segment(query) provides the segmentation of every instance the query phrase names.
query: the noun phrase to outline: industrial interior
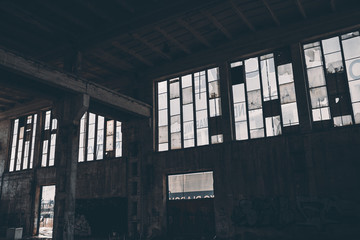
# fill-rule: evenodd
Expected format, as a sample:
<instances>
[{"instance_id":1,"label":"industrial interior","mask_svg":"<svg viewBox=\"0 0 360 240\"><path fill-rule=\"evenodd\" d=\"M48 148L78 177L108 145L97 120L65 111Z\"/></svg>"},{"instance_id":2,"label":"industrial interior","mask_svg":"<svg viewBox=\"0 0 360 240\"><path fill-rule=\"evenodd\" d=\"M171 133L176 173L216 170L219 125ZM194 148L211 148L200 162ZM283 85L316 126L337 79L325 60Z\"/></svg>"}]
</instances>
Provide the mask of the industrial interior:
<instances>
[{"instance_id":1,"label":"industrial interior","mask_svg":"<svg viewBox=\"0 0 360 240\"><path fill-rule=\"evenodd\" d=\"M279 240L360 239L360 1L342 0L180 0L176 1L154 0L132 0L14 1L0 1L0 239L103 239L140 240Z\"/></svg>"}]
</instances>

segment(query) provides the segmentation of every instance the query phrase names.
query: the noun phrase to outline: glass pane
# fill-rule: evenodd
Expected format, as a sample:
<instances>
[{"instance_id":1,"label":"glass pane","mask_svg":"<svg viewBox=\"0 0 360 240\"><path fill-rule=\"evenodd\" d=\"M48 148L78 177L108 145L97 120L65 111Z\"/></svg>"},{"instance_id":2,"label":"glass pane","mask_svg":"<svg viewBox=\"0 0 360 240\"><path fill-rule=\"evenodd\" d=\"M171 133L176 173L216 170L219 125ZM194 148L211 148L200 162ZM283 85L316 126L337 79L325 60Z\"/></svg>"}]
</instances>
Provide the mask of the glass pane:
<instances>
[{"instance_id":1,"label":"glass pane","mask_svg":"<svg viewBox=\"0 0 360 240\"><path fill-rule=\"evenodd\" d=\"M159 143L167 143L168 141L168 127L166 126L162 127L157 128L159 129Z\"/></svg>"},{"instance_id":2,"label":"glass pane","mask_svg":"<svg viewBox=\"0 0 360 240\"><path fill-rule=\"evenodd\" d=\"M180 93L179 89L179 81L174 82L170 83L170 99L178 98L180 96L179 93L180 95L179 91Z\"/></svg>"},{"instance_id":3,"label":"glass pane","mask_svg":"<svg viewBox=\"0 0 360 240\"><path fill-rule=\"evenodd\" d=\"M326 85L325 78L323 70L323 69L321 66L319 67L308 69L308 75L309 87L311 88L319 86L323 86Z\"/></svg>"},{"instance_id":4,"label":"glass pane","mask_svg":"<svg viewBox=\"0 0 360 240\"><path fill-rule=\"evenodd\" d=\"M355 37L353 38L347 39L342 41L344 53L345 60L353 58L358 57L360 56L360 37Z\"/></svg>"},{"instance_id":5,"label":"glass pane","mask_svg":"<svg viewBox=\"0 0 360 240\"><path fill-rule=\"evenodd\" d=\"M324 54L330 53L338 51L340 51L340 46L339 37L334 37L329 39L323 40L322 41L322 42Z\"/></svg>"},{"instance_id":6,"label":"glass pane","mask_svg":"<svg viewBox=\"0 0 360 240\"><path fill-rule=\"evenodd\" d=\"M183 108L183 121L190 121L194 119L193 114L193 104L186 104L188 105L184 105Z\"/></svg>"},{"instance_id":7,"label":"glass pane","mask_svg":"<svg viewBox=\"0 0 360 240\"><path fill-rule=\"evenodd\" d=\"M162 143L164 144L159 144L158 146L158 150L159 152L163 151L167 151L168 149L168 143Z\"/></svg>"},{"instance_id":8,"label":"glass pane","mask_svg":"<svg viewBox=\"0 0 360 240\"><path fill-rule=\"evenodd\" d=\"M114 140L113 136L107 136L106 139L106 151L112 151L114 150L114 146L112 145L114 145L113 140Z\"/></svg>"},{"instance_id":9,"label":"glass pane","mask_svg":"<svg viewBox=\"0 0 360 240\"><path fill-rule=\"evenodd\" d=\"M342 72L343 70L343 64L342 59L341 52L338 52L334 53L326 55L325 56L326 69L327 73L331 73Z\"/></svg>"},{"instance_id":10,"label":"glass pane","mask_svg":"<svg viewBox=\"0 0 360 240\"><path fill-rule=\"evenodd\" d=\"M199 74L197 78L195 73L194 81L195 85L195 93L204 92L206 92L206 80L204 74L203 76L199 76Z\"/></svg>"},{"instance_id":11,"label":"glass pane","mask_svg":"<svg viewBox=\"0 0 360 240\"><path fill-rule=\"evenodd\" d=\"M360 123L360 103L358 102L359 103L354 103L352 104L353 108L354 118L355 116L355 122L356 124Z\"/></svg>"},{"instance_id":12,"label":"glass pane","mask_svg":"<svg viewBox=\"0 0 360 240\"><path fill-rule=\"evenodd\" d=\"M243 140L248 139L248 135L247 122L245 121L241 122L237 122L235 123L236 135L236 140Z\"/></svg>"},{"instance_id":13,"label":"glass pane","mask_svg":"<svg viewBox=\"0 0 360 240\"><path fill-rule=\"evenodd\" d=\"M209 83L209 98L212 99L220 96L220 88L219 81L214 81Z\"/></svg>"},{"instance_id":14,"label":"glass pane","mask_svg":"<svg viewBox=\"0 0 360 240\"><path fill-rule=\"evenodd\" d=\"M282 114L283 122L284 127L289 126L295 125L299 124L297 108L297 106L296 102L293 103L281 105Z\"/></svg>"},{"instance_id":15,"label":"glass pane","mask_svg":"<svg viewBox=\"0 0 360 240\"><path fill-rule=\"evenodd\" d=\"M350 81L360 78L360 58L355 59L349 60L344 63L346 63L346 67L348 79Z\"/></svg>"},{"instance_id":16,"label":"glass pane","mask_svg":"<svg viewBox=\"0 0 360 240\"><path fill-rule=\"evenodd\" d=\"M206 109L207 107L207 99L205 91L204 93L196 94L195 97L196 108L197 110Z\"/></svg>"},{"instance_id":17,"label":"glass pane","mask_svg":"<svg viewBox=\"0 0 360 240\"><path fill-rule=\"evenodd\" d=\"M234 103L240 102L244 102L245 100L245 93L244 84L236 84L238 85L234 85L232 86L233 92L233 99Z\"/></svg>"},{"instance_id":18,"label":"glass pane","mask_svg":"<svg viewBox=\"0 0 360 240\"><path fill-rule=\"evenodd\" d=\"M315 108L326 106L328 106L328 99L326 87L319 87L321 88L316 88L310 89L310 94L312 107Z\"/></svg>"},{"instance_id":19,"label":"glass pane","mask_svg":"<svg viewBox=\"0 0 360 240\"><path fill-rule=\"evenodd\" d=\"M192 103L193 101L192 87L187 87L189 88L184 88L182 93L183 103L184 104Z\"/></svg>"},{"instance_id":20,"label":"glass pane","mask_svg":"<svg viewBox=\"0 0 360 240\"><path fill-rule=\"evenodd\" d=\"M334 123L334 127L346 126L347 125L352 125L352 119L351 115L344 115L346 116L342 116L334 117L333 119Z\"/></svg>"},{"instance_id":21,"label":"glass pane","mask_svg":"<svg viewBox=\"0 0 360 240\"><path fill-rule=\"evenodd\" d=\"M209 81L214 81L219 79L219 73L218 68L212 68L214 69L209 69L208 72L208 81L211 82Z\"/></svg>"},{"instance_id":22,"label":"glass pane","mask_svg":"<svg viewBox=\"0 0 360 240\"><path fill-rule=\"evenodd\" d=\"M256 138L260 138L264 137L264 129L257 129L253 130L250 130L250 135L252 139Z\"/></svg>"},{"instance_id":23,"label":"glass pane","mask_svg":"<svg viewBox=\"0 0 360 240\"><path fill-rule=\"evenodd\" d=\"M251 73L247 73L246 76L246 83L247 91L250 91L260 89L260 83L259 72L253 72Z\"/></svg>"},{"instance_id":24,"label":"glass pane","mask_svg":"<svg viewBox=\"0 0 360 240\"><path fill-rule=\"evenodd\" d=\"M215 135L211 136L211 143L213 144L222 143L223 141L223 135L221 134L217 135Z\"/></svg>"},{"instance_id":25,"label":"glass pane","mask_svg":"<svg viewBox=\"0 0 360 240\"><path fill-rule=\"evenodd\" d=\"M320 47L317 47L313 48L304 50L305 58L305 60L307 68L309 68L322 65L321 51Z\"/></svg>"},{"instance_id":26,"label":"glass pane","mask_svg":"<svg viewBox=\"0 0 360 240\"><path fill-rule=\"evenodd\" d=\"M158 93L166 93L167 91L167 81L161 81L163 82L158 82Z\"/></svg>"},{"instance_id":27,"label":"glass pane","mask_svg":"<svg viewBox=\"0 0 360 240\"><path fill-rule=\"evenodd\" d=\"M180 119L180 115L176 115L178 116L172 116L170 120L171 120L171 125L170 129L171 133L178 132L180 132L180 123L181 125Z\"/></svg>"},{"instance_id":28,"label":"glass pane","mask_svg":"<svg viewBox=\"0 0 360 240\"><path fill-rule=\"evenodd\" d=\"M269 58L271 59L263 60L261 62L261 71L263 90L263 95L264 101L273 100L273 99L277 99L277 87L275 71L274 60L273 58Z\"/></svg>"},{"instance_id":29,"label":"glass pane","mask_svg":"<svg viewBox=\"0 0 360 240\"><path fill-rule=\"evenodd\" d=\"M182 86L183 88L187 87L192 86L192 75L190 74L185 76L184 76L180 79L182 79Z\"/></svg>"},{"instance_id":30,"label":"glass pane","mask_svg":"<svg viewBox=\"0 0 360 240\"><path fill-rule=\"evenodd\" d=\"M349 86L350 90L351 100L352 102L356 102L360 101L360 80L355 80L357 81L353 81L349 82Z\"/></svg>"},{"instance_id":31,"label":"glass pane","mask_svg":"<svg viewBox=\"0 0 360 240\"><path fill-rule=\"evenodd\" d=\"M261 93L260 90L256 90L254 91L248 92L248 106L249 110L257 109L262 107Z\"/></svg>"},{"instance_id":32,"label":"glass pane","mask_svg":"<svg viewBox=\"0 0 360 240\"><path fill-rule=\"evenodd\" d=\"M184 125L184 139L193 139L194 137L194 122L192 121L188 122L185 122Z\"/></svg>"},{"instance_id":33,"label":"glass pane","mask_svg":"<svg viewBox=\"0 0 360 240\"><path fill-rule=\"evenodd\" d=\"M280 116L276 116L274 117L270 117L265 119L266 125L266 136L276 136L281 134L281 125Z\"/></svg>"},{"instance_id":34,"label":"glass pane","mask_svg":"<svg viewBox=\"0 0 360 240\"><path fill-rule=\"evenodd\" d=\"M209 140L208 129L206 128L201 128L203 129L198 129L197 132L197 145L200 146L209 144Z\"/></svg>"},{"instance_id":35,"label":"glass pane","mask_svg":"<svg viewBox=\"0 0 360 240\"><path fill-rule=\"evenodd\" d=\"M158 112L159 116L157 117L159 117L158 122L158 126L164 126L168 124L168 116L166 108L165 110L162 110Z\"/></svg>"},{"instance_id":36,"label":"glass pane","mask_svg":"<svg viewBox=\"0 0 360 240\"><path fill-rule=\"evenodd\" d=\"M92 113L90 113L89 116L89 124L94 124L95 122L95 117L96 115Z\"/></svg>"},{"instance_id":37,"label":"glass pane","mask_svg":"<svg viewBox=\"0 0 360 240\"><path fill-rule=\"evenodd\" d=\"M258 58L256 57L254 58L252 58L245 60L245 69L246 73L253 72L258 70Z\"/></svg>"},{"instance_id":38,"label":"glass pane","mask_svg":"<svg viewBox=\"0 0 360 240\"><path fill-rule=\"evenodd\" d=\"M259 110L255 110L249 111L249 123L250 129L258 129L263 128L263 120L262 109L257 109Z\"/></svg>"},{"instance_id":39,"label":"glass pane","mask_svg":"<svg viewBox=\"0 0 360 240\"><path fill-rule=\"evenodd\" d=\"M206 128L208 125L207 119L208 121L207 115L207 111L205 110L201 111L196 112L196 120L197 124L196 125L197 129L202 128Z\"/></svg>"},{"instance_id":40,"label":"glass pane","mask_svg":"<svg viewBox=\"0 0 360 240\"><path fill-rule=\"evenodd\" d=\"M217 99L211 99L209 102L210 117L219 116L221 115L221 103L220 98L215 98Z\"/></svg>"},{"instance_id":41,"label":"glass pane","mask_svg":"<svg viewBox=\"0 0 360 240\"><path fill-rule=\"evenodd\" d=\"M181 147L181 133L172 133L171 136L171 149L180 149Z\"/></svg>"},{"instance_id":42,"label":"glass pane","mask_svg":"<svg viewBox=\"0 0 360 240\"><path fill-rule=\"evenodd\" d=\"M106 128L107 134L105 135L109 136L110 135L114 135L114 120L108 120L107 123L107 130Z\"/></svg>"},{"instance_id":43,"label":"glass pane","mask_svg":"<svg viewBox=\"0 0 360 240\"><path fill-rule=\"evenodd\" d=\"M194 139L190 139L188 140L184 140L184 148L194 147L195 146L195 142Z\"/></svg>"},{"instance_id":44,"label":"glass pane","mask_svg":"<svg viewBox=\"0 0 360 240\"><path fill-rule=\"evenodd\" d=\"M284 104L294 102L296 101L296 97L294 83L287 83L289 84L280 85L280 98L281 104Z\"/></svg>"},{"instance_id":45,"label":"glass pane","mask_svg":"<svg viewBox=\"0 0 360 240\"><path fill-rule=\"evenodd\" d=\"M243 101L243 103L240 103L234 104L234 114L235 120L236 122L241 121L245 121L247 119L246 112L246 105Z\"/></svg>"},{"instance_id":46,"label":"glass pane","mask_svg":"<svg viewBox=\"0 0 360 240\"><path fill-rule=\"evenodd\" d=\"M325 107L325 108L316 109L312 110L313 120L314 121L319 121L326 120L330 119L330 111L329 107Z\"/></svg>"},{"instance_id":47,"label":"glass pane","mask_svg":"<svg viewBox=\"0 0 360 240\"><path fill-rule=\"evenodd\" d=\"M168 104L167 103L167 94L165 93L158 95L158 109L166 109Z\"/></svg>"},{"instance_id":48,"label":"glass pane","mask_svg":"<svg viewBox=\"0 0 360 240\"><path fill-rule=\"evenodd\" d=\"M178 98L170 100L170 115L172 116L181 114L180 113L180 100L181 99Z\"/></svg>"},{"instance_id":49,"label":"glass pane","mask_svg":"<svg viewBox=\"0 0 360 240\"><path fill-rule=\"evenodd\" d=\"M293 82L293 77L292 64L291 63L287 64L278 66L278 78L280 86L282 84Z\"/></svg>"}]
</instances>

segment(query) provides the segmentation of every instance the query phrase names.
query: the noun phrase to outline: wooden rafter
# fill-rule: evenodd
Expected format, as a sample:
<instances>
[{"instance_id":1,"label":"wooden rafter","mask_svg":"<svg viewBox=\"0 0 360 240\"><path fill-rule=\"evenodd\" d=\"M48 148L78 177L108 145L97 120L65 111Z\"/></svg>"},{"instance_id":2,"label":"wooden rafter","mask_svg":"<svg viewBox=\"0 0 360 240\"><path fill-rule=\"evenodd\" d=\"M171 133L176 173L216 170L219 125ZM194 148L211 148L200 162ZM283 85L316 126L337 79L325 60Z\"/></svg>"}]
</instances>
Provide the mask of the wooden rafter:
<instances>
[{"instance_id":1,"label":"wooden rafter","mask_svg":"<svg viewBox=\"0 0 360 240\"><path fill-rule=\"evenodd\" d=\"M189 31L190 32L192 33L195 38L196 38L202 43L208 47L211 47L211 44L197 31L186 22L182 19L181 18L177 19L178 24L179 24Z\"/></svg>"},{"instance_id":2,"label":"wooden rafter","mask_svg":"<svg viewBox=\"0 0 360 240\"><path fill-rule=\"evenodd\" d=\"M112 45L124 52L134 57L145 64L149 66L153 66L153 64L149 61L147 60L139 54L132 50L128 48L123 46L117 42L113 42Z\"/></svg>"},{"instance_id":3,"label":"wooden rafter","mask_svg":"<svg viewBox=\"0 0 360 240\"><path fill-rule=\"evenodd\" d=\"M307 16L304 8L302 2L301 4L301 0L295 0L297 7L301 14L304 19L307 19Z\"/></svg>"},{"instance_id":4,"label":"wooden rafter","mask_svg":"<svg viewBox=\"0 0 360 240\"><path fill-rule=\"evenodd\" d=\"M105 51L97 49L98 50L94 50L95 53L99 53L98 55L100 59L104 60L102 61L111 62L113 66L114 65L115 65L120 68L124 70L133 70L135 67L129 63L123 60L118 58L113 55L108 53Z\"/></svg>"},{"instance_id":5,"label":"wooden rafter","mask_svg":"<svg viewBox=\"0 0 360 240\"><path fill-rule=\"evenodd\" d=\"M235 12L242 20L252 32L255 32L256 30L252 23L251 23L239 7L235 4L233 0L230 0L230 4L231 4L233 9Z\"/></svg>"},{"instance_id":6,"label":"wooden rafter","mask_svg":"<svg viewBox=\"0 0 360 240\"><path fill-rule=\"evenodd\" d=\"M212 14L205 10L201 10L201 13L207 17L208 19L212 21L212 22L216 27L219 31L221 31L230 41L232 38L232 37L230 33L228 31Z\"/></svg>"},{"instance_id":7,"label":"wooden rafter","mask_svg":"<svg viewBox=\"0 0 360 240\"><path fill-rule=\"evenodd\" d=\"M134 38L139 41L141 42L148 47L153 51L157 53L162 57L166 59L171 60L171 57L167 54L165 53L160 49L154 45L143 38L139 36L140 35L134 33L133 35L132 33L133 38Z\"/></svg>"},{"instance_id":8,"label":"wooden rafter","mask_svg":"<svg viewBox=\"0 0 360 240\"><path fill-rule=\"evenodd\" d=\"M154 28L159 32L168 40L174 43L175 45L186 53L189 54L191 54L191 51L183 44L178 41L164 30L159 27Z\"/></svg>"},{"instance_id":9,"label":"wooden rafter","mask_svg":"<svg viewBox=\"0 0 360 240\"><path fill-rule=\"evenodd\" d=\"M262 0L263 3L269 12L271 16L275 23L279 26L280 24L280 22L275 14L271 8L268 2L268 0Z\"/></svg>"}]
</instances>

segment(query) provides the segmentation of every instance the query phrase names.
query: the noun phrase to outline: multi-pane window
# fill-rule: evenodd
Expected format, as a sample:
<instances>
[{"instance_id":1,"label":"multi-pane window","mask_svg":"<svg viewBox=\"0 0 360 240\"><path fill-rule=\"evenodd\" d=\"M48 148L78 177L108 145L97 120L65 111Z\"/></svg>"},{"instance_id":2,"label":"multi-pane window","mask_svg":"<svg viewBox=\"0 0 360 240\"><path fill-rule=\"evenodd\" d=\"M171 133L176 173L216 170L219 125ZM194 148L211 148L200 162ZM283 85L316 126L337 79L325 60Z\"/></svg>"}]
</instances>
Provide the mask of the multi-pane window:
<instances>
[{"instance_id":1,"label":"multi-pane window","mask_svg":"<svg viewBox=\"0 0 360 240\"><path fill-rule=\"evenodd\" d=\"M219 72L218 68L213 68L157 83L157 117L158 151L165 151L171 149L178 149L206 145L210 143L222 143L223 137L220 126L221 106Z\"/></svg>"},{"instance_id":2,"label":"multi-pane window","mask_svg":"<svg viewBox=\"0 0 360 240\"><path fill-rule=\"evenodd\" d=\"M79 151L78 162L83 162L87 161L100 160L106 158L122 157L122 139L121 122L106 118L103 116L92 113L85 113L81 119L80 124Z\"/></svg>"},{"instance_id":3,"label":"multi-pane window","mask_svg":"<svg viewBox=\"0 0 360 240\"><path fill-rule=\"evenodd\" d=\"M42 148L41 163L41 167L47 167L54 166L55 158L56 137L57 135L57 119L55 119L52 113L50 110L45 112L45 118L43 119L42 140Z\"/></svg>"},{"instance_id":4,"label":"multi-pane window","mask_svg":"<svg viewBox=\"0 0 360 240\"><path fill-rule=\"evenodd\" d=\"M186 200L195 199L210 198L214 198L213 175L213 171L203 172L183 174L169 175L168 178L168 200Z\"/></svg>"},{"instance_id":5,"label":"multi-pane window","mask_svg":"<svg viewBox=\"0 0 360 240\"><path fill-rule=\"evenodd\" d=\"M304 47L305 62L307 71L308 85L312 109L312 115L313 121L333 120L334 126L339 126L350 125L354 123L360 123L360 73L359 69L360 63L360 42L359 31L346 34L303 45Z\"/></svg>"},{"instance_id":6,"label":"multi-pane window","mask_svg":"<svg viewBox=\"0 0 360 240\"><path fill-rule=\"evenodd\" d=\"M13 121L12 130L12 139L11 146L10 161L9 170L10 172L29 169L33 168L34 154L34 146L36 131L37 118L37 114L33 114L25 117L18 118Z\"/></svg>"},{"instance_id":7,"label":"multi-pane window","mask_svg":"<svg viewBox=\"0 0 360 240\"><path fill-rule=\"evenodd\" d=\"M274 54L269 54L240 61L231 64L231 73L235 130L235 136L236 140L243 140L251 138L259 138L267 136L274 136L282 134L283 128L299 124L296 99L291 59L286 54L279 52L274 58Z\"/></svg>"}]
</instances>

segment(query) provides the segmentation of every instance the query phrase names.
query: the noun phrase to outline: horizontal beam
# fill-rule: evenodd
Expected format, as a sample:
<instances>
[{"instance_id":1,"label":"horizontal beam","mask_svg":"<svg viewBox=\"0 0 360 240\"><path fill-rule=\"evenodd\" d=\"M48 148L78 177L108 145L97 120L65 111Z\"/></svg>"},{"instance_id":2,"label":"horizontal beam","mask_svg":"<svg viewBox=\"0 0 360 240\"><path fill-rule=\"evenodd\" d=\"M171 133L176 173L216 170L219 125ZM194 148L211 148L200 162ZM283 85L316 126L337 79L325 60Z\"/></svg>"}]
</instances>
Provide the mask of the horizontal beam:
<instances>
[{"instance_id":1,"label":"horizontal beam","mask_svg":"<svg viewBox=\"0 0 360 240\"><path fill-rule=\"evenodd\" d=\"M14 107L9 110L2 112L0 112L0 120L7 119L15 118L25 114L29 114L52 106L53 104L54 103L50 100L35 100L28 103L24 103Z\"/></svg>"},{"instance_id":2,"label":"horizontal beam","mask_svg":"<svg viewBox=\"0 0 360 240\"><path fill-rule=\"evenodd\" d=\"M91 99L105 104L117 109L125 111L139 116L150 117L151 113L151 106L142 102L121 94L97 84L81 79L76 76L72 75L52 69L42 63L29 59L28 59L6 50L0 48L0 67L2 68L38 81L47 85L70 92L85 94L89 95Z\"/></svg>"}]
</instances>

